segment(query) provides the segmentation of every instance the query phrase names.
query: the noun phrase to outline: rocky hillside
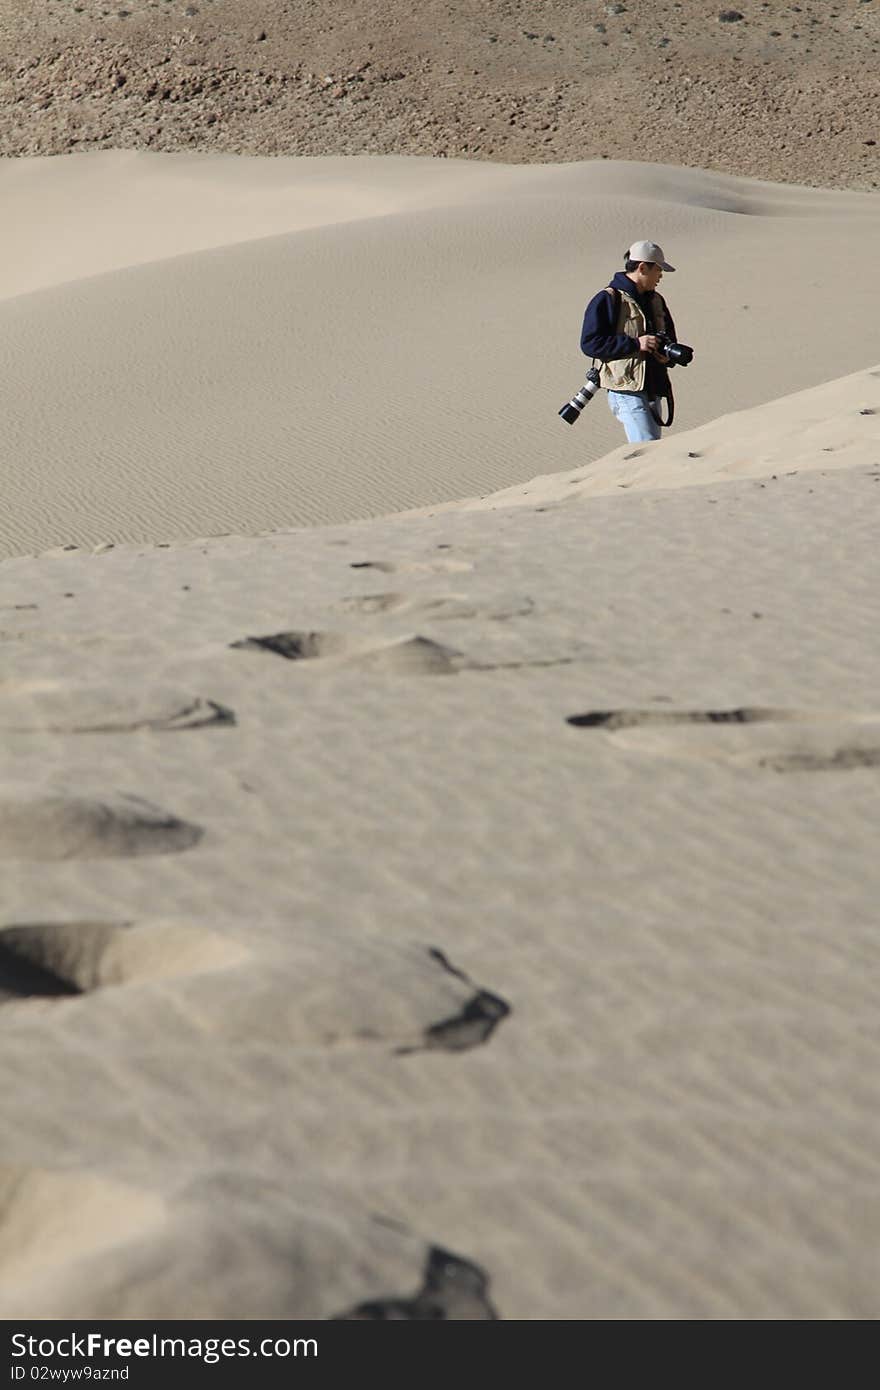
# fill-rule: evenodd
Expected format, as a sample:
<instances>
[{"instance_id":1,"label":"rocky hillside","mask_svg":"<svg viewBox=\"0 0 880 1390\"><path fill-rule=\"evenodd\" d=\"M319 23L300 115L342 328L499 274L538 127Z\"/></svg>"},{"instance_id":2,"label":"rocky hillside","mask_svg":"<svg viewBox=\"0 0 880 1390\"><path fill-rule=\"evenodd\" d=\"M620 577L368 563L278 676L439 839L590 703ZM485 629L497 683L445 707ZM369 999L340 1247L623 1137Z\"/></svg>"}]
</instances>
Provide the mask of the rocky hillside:
<instances>
[{"instance_id":1,"label":"rocky hillside","mask_svg":"<svg viewBox=\"0 0 880 1390\"><path fill-rule=\"evenodd\" d=\"M108 147L234 151L261 154L401 153L520 162L615 158L679 164L796 183L865 189L880 188L880 0L817 0L791 5L772 0L738 0L738 10L699 0L427 0L418 5L391 0L121 0L0 0L0 154L49 154Z\"/></svg>"}]
</instances>

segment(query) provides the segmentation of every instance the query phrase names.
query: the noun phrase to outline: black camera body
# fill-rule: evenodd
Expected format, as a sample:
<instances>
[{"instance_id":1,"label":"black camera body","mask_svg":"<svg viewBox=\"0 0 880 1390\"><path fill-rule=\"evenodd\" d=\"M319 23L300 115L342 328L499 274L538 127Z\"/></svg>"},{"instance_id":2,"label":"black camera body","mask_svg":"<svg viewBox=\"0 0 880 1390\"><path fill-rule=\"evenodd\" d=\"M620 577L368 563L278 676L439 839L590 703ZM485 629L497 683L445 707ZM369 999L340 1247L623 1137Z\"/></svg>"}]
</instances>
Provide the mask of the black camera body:
<instances>
[{"instance_id":1,"label":"black camera body","mask_svg":"<svg viewBox=\"0 0 880 1390\"><path fill-rule=\"evenodd\" d=\"M672 341L668 334L662 332L655 334L658 344L658 350L673 364L683 366L689 365L693 359L694 353L693 349L689 346Z\"/></svg>"}]
</instances>

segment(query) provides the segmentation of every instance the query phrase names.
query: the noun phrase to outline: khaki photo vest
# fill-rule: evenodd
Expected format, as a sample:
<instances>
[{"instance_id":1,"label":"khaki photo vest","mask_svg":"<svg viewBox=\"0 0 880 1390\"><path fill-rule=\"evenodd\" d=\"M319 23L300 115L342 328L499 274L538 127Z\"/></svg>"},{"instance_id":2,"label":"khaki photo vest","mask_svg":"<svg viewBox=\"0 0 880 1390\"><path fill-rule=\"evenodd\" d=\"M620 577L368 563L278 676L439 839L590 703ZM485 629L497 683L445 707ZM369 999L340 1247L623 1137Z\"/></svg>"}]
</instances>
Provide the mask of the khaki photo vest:
<instances>
[{"instance_id":1,"label":"khaki photo vest","mask_svg":"<svg viewBox=\"0 0 880 1390\"><path fill-rule=\"evenodd\" d=\"M628 392L639 392L644 390L646 371L646 360L636 345L634 357L599 363L600 386L606 390ZM618 289L619 305L616 333L637 339L648 332L645 315L635 299ZM659 293L655 292L653 301L655 325L653 332L666 332L665 303Z\"/></svg>"}]
</instances>

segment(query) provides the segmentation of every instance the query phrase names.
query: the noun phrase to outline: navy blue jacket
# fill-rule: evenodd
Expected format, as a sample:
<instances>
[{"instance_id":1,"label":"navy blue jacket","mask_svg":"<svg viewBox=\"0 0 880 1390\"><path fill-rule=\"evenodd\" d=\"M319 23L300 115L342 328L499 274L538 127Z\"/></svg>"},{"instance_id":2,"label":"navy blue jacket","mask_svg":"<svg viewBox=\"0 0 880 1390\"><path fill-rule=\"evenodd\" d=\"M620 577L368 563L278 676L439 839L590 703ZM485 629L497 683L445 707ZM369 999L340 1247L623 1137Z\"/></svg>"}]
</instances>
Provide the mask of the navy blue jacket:
<instances>
[{"instance_id":1,"label":"navy blue jacket","mask_svg":"<svg viewBox=\"0 0 880 1390\"><path fill-rule=\"evenodd\" d=\"M585 312L581 337L581 350L589 357L605 362L633 357L633 337L616 332L617 312L612 296L603 288L589 303ZM645 313L648 333L655 331L652 305L654 292L640 293L634 283L624 271L616 273L610 282L611 286L631 296ZM646 361L645 392L657 396L664 395L668 387L667 367L648 354ZM666 330L672 340L676 341L676 331L667 305L666 312Z\"/></svg>"}]
</instances>

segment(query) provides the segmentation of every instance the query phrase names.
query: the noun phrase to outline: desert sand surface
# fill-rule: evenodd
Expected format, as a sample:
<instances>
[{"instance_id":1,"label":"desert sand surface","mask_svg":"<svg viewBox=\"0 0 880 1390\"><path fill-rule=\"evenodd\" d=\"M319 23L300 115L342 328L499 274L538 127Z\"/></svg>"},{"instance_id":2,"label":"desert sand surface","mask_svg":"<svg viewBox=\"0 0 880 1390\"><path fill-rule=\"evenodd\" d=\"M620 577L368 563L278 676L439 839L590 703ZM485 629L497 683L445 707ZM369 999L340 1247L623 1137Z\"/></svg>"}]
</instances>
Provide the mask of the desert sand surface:
<instances>
[{"instance_id":1,"label":"desert sand surface","mask_svg":"<svg viewBox=\"0 0 880 1390\"><path fill-rule=\"evenodd\" d=\"M604 495L537 485L537 506L504 506L242 537L14 557L2 564L1 728L3 1232L0 1310L7 1316L261 1317L420 1316L531 1318L860 1318L877 1316L877 860L875 850L880 744L876 610L877 437L854 433L880 413L880 371L826 388L846 466L799 470L798 395L776 409L772 474L731 477L725 446L751 413L696 431L713 484L681 487L675 462L633 493L624 490L642 461L603 464Z\"/></svg>"},{"instance_id":2,"label":"desert sand surface","mask_svg":"<svg viewBox=\"0 0 880 1390\"><path fill-rule=\"evenodd\" d=\"M578 346L584 305L621 265L624 248L643 233L659 240L677 269L662 282L680 338L696 348L692 366L675 371L676 420L669 438L730 413L812 387L880 360L880 322L847 287L847 275L880 240L880 202L870 193L795 188L716 174L618 162L517 166L400 158L249 159L239 156L108 151L88 155L7 161L0 166L0 196L9 213L0 230L0 360L4 421L0 451L4 476L0 554L30 553L62 544L153 541L348 521L491 492L601 458L619 444L620 429L600 399L572 429L557 419L557 409L581 384L587 363Z\"/></svg>"},{"instance_id":3,"label":"desert sand surface","mask_svg":"<svg viewBox=\"0 0 880 1390\"><path fill-rule=\"evenodd\" d=\"M0 542L0 1318L875 1319L880 1313L878 946L880 763L877 519L880 502L880 321L868 266L879 242L875 4L743 4L730 19L704 4L431 4L419 10L202 0L116 9L0 2ZM658 444L626 445L601 396L571 429L556 413L583 380L582 310L638 237L658 239L677 270L661 284L694 363L675 372L676 422ZM638 109L638 120L611 119L613 99Z\"/></svg>"}]
</instances>

